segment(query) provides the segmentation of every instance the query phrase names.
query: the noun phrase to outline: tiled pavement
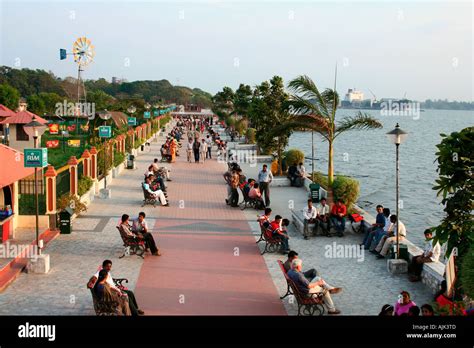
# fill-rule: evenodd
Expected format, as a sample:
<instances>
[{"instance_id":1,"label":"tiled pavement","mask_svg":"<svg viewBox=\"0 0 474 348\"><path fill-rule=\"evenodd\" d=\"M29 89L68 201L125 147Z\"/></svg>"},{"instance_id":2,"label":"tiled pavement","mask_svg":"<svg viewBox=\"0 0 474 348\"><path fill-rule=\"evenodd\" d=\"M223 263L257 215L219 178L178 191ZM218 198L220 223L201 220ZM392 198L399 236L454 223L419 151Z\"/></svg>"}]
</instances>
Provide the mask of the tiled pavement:
<instances>
[{"instance_id":1,"label":"tiled pavement","mask_svg":"<svg viewBox=\"0 0 474 348\"><path fill-rule=\"evenodd\" d=\"M343 238L318 236L305 240L299 232L295 231L293 224L290 224L290 248L298 252L300 257L303 261L303 270L310 268L316 268L322 277L331 285L343 287L341 294L333 295L334 304L341 310L344 315L377 315L384 304L394 305L400 291L405 290L409 292L413 300L419 305L432 302L432 296L427 287L420 283L413 283L409 282L406 274L400 275L392 275L388 272L385 260L379 260L371 253L364 251L363 258L354 257L329 257L334 245L349 246L357 247L361 241L362 237L352 232L347 232ZM291 220L290 206L296 210L304 208L309 195L303 188L287 187L272 187L270 196L273 215L278 214ZM286 290L286 284L277 263L278 259L285 260L283 255L265 253L264 257L273 279L282 296ZM245 164L241 165L247 176L255 178L263 163L255 167ZM288 297L283 300L288 314L296 315L297 307L292 298ZM255 210L245 209L249 221L255 220ZM257 221L250 223L255 233L259 235Z\"/></svg>"},{"instance_id":2,"label":"tiled pavement","mask_svg":"<svg viewBox=\"0 0 474 348\"><path fill-rule=\"evenodd\" d=\"M51 257L51 271L46 275L23 274L0 295L0 315L93 315L91 296L85 284L104 258L110 258L114 262L112 274L116 277L129 278L129 288L136 290L140 304L151 314L180 314L203 313L207 307L208 313L225 314L229 313L219 299L226 295L233 301L228 308L236 314L249 314L237 311L245 296L258 299L254 302L264 313L269 313L279 306L277 291L283 294L286 284L275 260L284 258L280 255L265 254L263 259L256 257L255 243L249 239L242 216L247 217L257 239L256 211L250 210L243 212L228 207L222 202L225 191L220 175L225 167L212 162L201 165L178 163L170 166L200 166L206 169L193 176L193 185L177 185L180 181L178 171L171 173L177 181L169 183L172 208L140 207L142 193L138 186L146 165L152 161L154 153L142 153L137 159L138 170L124 172L112 182L112 198L108 200L95 199L87 213L75 221L72 235L61 235L48 245L46 251ZM376 315L384 303L394 303L400 290L408 290L418 305L431 301L431 295L423 285L409 283L405 275L392 276L387 272L385 262L375 259L373 255L366 253L362 263L352 258L325 258L325 246L334 242L346 245L359 244L360 237L350 233L346 237L328 239L317 237L306 241L290 229L290 246L298 251L304 262L304 268L315 267L328 282L344 288L342 293L334 296L335 304L347 315ZM119 259L122 250L120 237L115 226L122 213L126 212L133 217L141 210L149 215L148 220L164 253L162 257L147 256L145 263L138 257L132 256ZM297 208L304 206L306 197L303 189L287 188L272 188L272 207L275 212L289 218L289 200ZM259 278L273 278L274 288L267 280L260 291L245 294L245 289L227 276L230 271L252 285ZM289 315L297 314L291 297L282 301ZM243 165L247 176L254 176L258 168ZM209 291L208 282L214 282L214 289L222 288L225 292ZM234 247L239 247L240 257L233 256ZM182 279L172 278L172 274L180 274ZM201 193L206 199L203 205L201 196L193 193ZM157 151L157 144L152 143L152 151ZM263 266L262 259L266 262L269 272ZM213 271L202 273L208 268ZM184 203L184 209L177 208Z\"/></svg>"}]
</instances>

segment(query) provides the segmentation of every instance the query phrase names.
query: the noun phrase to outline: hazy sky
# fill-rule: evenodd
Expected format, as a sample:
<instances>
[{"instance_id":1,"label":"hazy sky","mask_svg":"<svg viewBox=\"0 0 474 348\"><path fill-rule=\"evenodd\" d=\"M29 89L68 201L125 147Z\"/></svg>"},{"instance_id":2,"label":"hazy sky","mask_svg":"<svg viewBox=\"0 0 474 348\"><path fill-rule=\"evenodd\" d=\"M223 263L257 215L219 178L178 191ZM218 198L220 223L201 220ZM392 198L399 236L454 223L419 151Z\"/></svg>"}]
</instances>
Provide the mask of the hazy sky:
<instances>
[{"instance_id":1,"label":"hazy sky","mask_svg":"<svg viewBox=\"0 0 474 348\"><path fill-rule=\"evenodd\" d=\"M131 1L1 1L0 18L1 27L0 64L4 65L52 70L57 76L76 76L77 70L71 57L64 61L59 61L59 47L70 50L75 39L84 35L91 39L96 48L96 58L84 74L85 78L122 77L130 81L148 79L168 79L171 83L201 88L214 94L226 85L235 89L241 82L254 85L277 74L287 80L306 73L322 88L333 86L335 64L338 64L338 91L342 93L353 87L362 90L370 98L369 88L378 97L406 97L421 100L428 98L447 98L451 100L473 100L473 4L469 1L422 1L418 2L396 1L389 2L377 1L306 1L302 2L268 1L149 1L145 2Z\"/></svg>"}]
</instances>

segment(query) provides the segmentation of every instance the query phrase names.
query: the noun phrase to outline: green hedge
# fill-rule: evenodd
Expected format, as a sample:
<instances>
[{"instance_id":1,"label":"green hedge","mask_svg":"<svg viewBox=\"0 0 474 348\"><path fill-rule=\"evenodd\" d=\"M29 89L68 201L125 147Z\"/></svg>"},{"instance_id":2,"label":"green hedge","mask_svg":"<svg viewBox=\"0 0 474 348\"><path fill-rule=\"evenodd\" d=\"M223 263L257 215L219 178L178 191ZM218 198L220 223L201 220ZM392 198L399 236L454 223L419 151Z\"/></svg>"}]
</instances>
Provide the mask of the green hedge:
<instances>
[{"instance_id":1,"label":"green hedge","mask_svg":"<svg viewBox=\"0 0 474 348\"><path fill-rule=\"evenodd\" d=\"M31 194L20 194L19 197L19 215L36 215L35 195ZM46 212L46 199L45 195L38 195L39 214L43 216Z\"/></svg>"},{"instance_id":2,"label":"green hedge","mask_svg":"<svg viewBox=\"0 0 474 348\"><path fill-rule=\"evenodd\" d=\"M300 163L304 163L304 154L301 150L297 149L291 149L285 152L285 158L287 166L290 166L296 163L297 166Z\"/></svg>"},{"instance_id":3,"label":"green hedge","mask_svg":"<svg viewBox=\"0 0 474 348\"><path fill-rule=\"evenodd\" d=\"M341 199L345 205L349 208L356 202L359 197L360 191L360 185L358 180L345 176L339 175L334 179L333 186L334 201Z\"/></svg>"},{"instance_id":4,"label":"green hedge","mask_svg":"<svg viewBox=\"0 0 474 348\"><path fill-rule=\"evenodd\" d=\"M312 175L312 181L319 184L327 191L329 190L329 185L327 175L325 175L320 172L313 172Z\"/></svg>"},{"instance_id":5,"label":"green hedge","mask_svg":"<svg viewBox=\"0 0 474 348\"><path fill-rule=\"evenodd\" d=\"M116 167L123 163L125 159L125 155L123 153L115 151L114 154L114 167Z\"/></svg>"},{"instance_id":6,"label":"green hedge","mask_svg":"<svg viewBox=\"0 0 474 348\"><path fill-rule=\"evenodd\" d=\"M85 194L85 193L89 191L93 184L93 182L91 178L86 176L82 176L78 181L78 195L81 196Z\"/></svg>"},{"instance_id":7,"label":"green hedge","mask_svg":"<svg viewBox=\"0 0 474 348\"><path fill-rule=\"evenodd\" d=\"M463 256L460 271L460 280L462 288L467 296L474 299L474 248L471 246L469 251Z\"/></svg>"}]
</instances>

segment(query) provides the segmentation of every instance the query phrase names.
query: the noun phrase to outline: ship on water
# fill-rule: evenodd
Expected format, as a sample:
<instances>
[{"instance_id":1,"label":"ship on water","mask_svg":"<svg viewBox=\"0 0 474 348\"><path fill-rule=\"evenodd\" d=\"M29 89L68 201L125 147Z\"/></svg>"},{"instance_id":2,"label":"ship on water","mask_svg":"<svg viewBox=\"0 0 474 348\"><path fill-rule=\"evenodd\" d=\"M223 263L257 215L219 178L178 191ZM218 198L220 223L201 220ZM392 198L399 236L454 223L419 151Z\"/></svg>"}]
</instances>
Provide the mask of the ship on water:
<instances>
[{"instance_id":1,"label":"ship on water","mask_svg":"<svg viewBox=\"0 0 474 348\"><path fill-rule=\"evenodd\" d=\"M355 88L352 88L347 91L344 98L341 102L340 108L345 109L357 109L380 110L388 109L393 110L397 110L405 112L411 112L417 107L421 113L425 110L419 108L419 102L411 100L404 98L399 99L397 98L384 98L378 99L373 92L369 90L373 97L372 99L364 99L364 93L360 91Z\"/></svg>"}]
</instances>

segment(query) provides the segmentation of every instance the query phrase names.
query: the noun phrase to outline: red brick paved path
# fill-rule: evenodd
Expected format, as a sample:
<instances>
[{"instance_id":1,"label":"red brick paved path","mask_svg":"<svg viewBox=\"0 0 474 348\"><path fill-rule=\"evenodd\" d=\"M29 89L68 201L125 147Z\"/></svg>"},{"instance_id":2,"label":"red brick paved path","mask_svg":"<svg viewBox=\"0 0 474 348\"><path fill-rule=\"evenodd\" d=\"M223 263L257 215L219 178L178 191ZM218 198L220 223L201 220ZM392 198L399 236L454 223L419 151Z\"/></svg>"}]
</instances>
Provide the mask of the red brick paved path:
<instances>
[{"instance_id":1,"label":"red brick paved path","mask_svg":"<svg viewBox=\"0 0 474 348\"><path fill-rule=\"evenodd\" d=\"M238 209L231 208L225 204L226 189L222 176L226 166L214 159L207 161L203 164L187 163L184 148L184 140L181 155L173 165L172 172L172 181L168 186L171 208L158 207L152 217L157 219L153 233L163 254L161 257L147 255L139 276L135 291L140 306L148 315L287 315L263 258L260 254L244 214Z\"/></svg>"}]
</instances>

